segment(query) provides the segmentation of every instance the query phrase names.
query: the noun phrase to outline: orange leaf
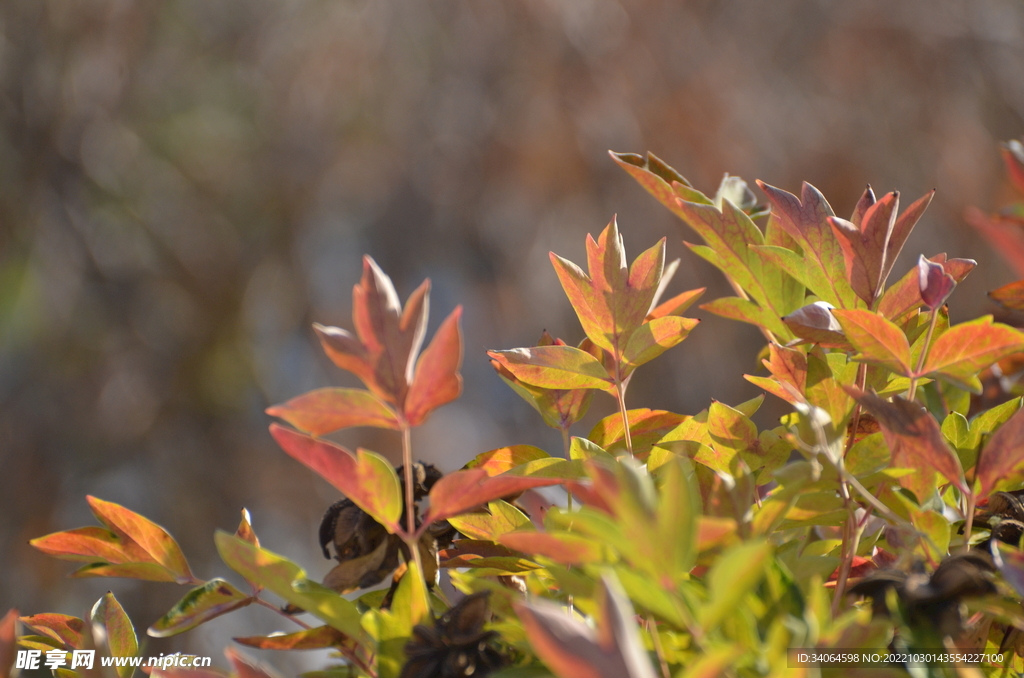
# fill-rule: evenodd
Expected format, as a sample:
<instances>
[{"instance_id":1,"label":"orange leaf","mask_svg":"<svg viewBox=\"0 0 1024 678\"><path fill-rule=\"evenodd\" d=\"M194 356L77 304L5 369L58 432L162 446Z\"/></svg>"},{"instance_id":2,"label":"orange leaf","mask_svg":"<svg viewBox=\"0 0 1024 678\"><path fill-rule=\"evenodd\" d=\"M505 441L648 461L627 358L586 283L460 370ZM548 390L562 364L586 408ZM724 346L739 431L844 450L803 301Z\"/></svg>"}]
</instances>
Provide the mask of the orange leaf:
<instances>
[{"instance_id":1,"label":"orange leaf","mask_svg":"<svg viewBox=\"0 0 1024 678\"><path fill-rule=\"evenodd\" d=\"M547 458L551 456L544 451L531 445L513 445L481 453L466 465L467 469L479 468L483 470L490 476L498 475L533 460Z\"/></svg>"},{"instance_id":2,"label":"orange leaf","mask_svg":"<svg viewBox=\"0 0 1024 678\"><path fill-rule=\"evenodd\" d=\"M569 346L554 345L529 348L523 348L501 351L489 351L488 355L525 384L542 388L566 390L595 388L605 390L613 388L614 381L600 361L585 351Z\"/></svg>"},{"instance_id":3,"label":"orange leaf","mask_svg":"<svg viewBox=\"0 0 1024 678\"><path fill-rule=\"evenodd\" d=\"M525 554L542 556L564 565L580 565L601 562L603 557L601 544L585 537L567 532L553 533L549 532L524 531L501 534L497 539L498 543Z\"/></svg>"},{"instance_id":4,"label":"orange leaf","mask_svg":"<svg viewBox=\"0 0 1024 678\"><path fill-rule=\"evenodd\" d=\"M660 303L648 313L647 319L652 320L663 317L673 315L680 315L685 312L688 308L700 298L706 290L706 288L699 288L681 293L666 301Z\"/></svg>"},{"instance_id":5,"label":"orange leaf","mask_svg":"<svg viewBox=\"0 0 1024 678\"><path fill-rule=\"evenodd\" d=\"M326 441L319 440L273 423L269 431L284 451L317 473L393 533L399 530L398 521L402 512L401 490L397 476L389 463L377 454L361 449L354 455L343 447Z\"/></svg>"},{"instance_id":6,"label":"orange leaf","mask_svg":"<svg viewBox=\"0 0 1024 678\"><path fill-rule=\"evenodd\" d=\"M977 376L979 372L1005 356L1024 349L1024 333L1007 325L993 322L992 316L986 316L951 327L934 341L929 351L921 375L938 376L977 393L981 392L980 383Z\"/></svg>"},{"instance_id":7,"label":"orange leaf","mask_svg":"<svg viewBox=\"0 0 1024 678\"><path fill-rule=\"evenodd\" d=\"M653 410L646 408L627 410L634 455L643 457L670 431L691 417L662 410ZM617 413L599 421L590 432L588 436L589 440L600 447L614 454L613 450L625 453L625 438L621 415Z\"/></svg>"},{"instance_id":8,"label":"orange leaf","mask_svg":"<svg viewBox=\"0 0 1024 678\"><path fill-rule=\"evenodd\" d=\"M69 648L84 649L83 641L86 625L82 619L67 615L51 613L45 613L31 616L20 617L19 621L42 635L46 635L59 641Z\"/></svg>"},{"instance_id":9,"label":"orange leaf","mask_svg":"<svg viewBox=\"0 0 1024 678\"><path fill-rule=\"evenodd\" d=\"M938 423L927 410L914 403L897 397L890 403L875 395L850 387L845 387L848 393L858 401L879 423L892 456L892 467L918 469L917 473L901 477L899 481L902 486L914 492L919 500L924 500L923 493L932 488L930 472L937 471L962 492L968 491L959 459L946 443Z\"/></svg>"},{"instance_id":10,"label":"orange leaf","mask_svg":"<svg viewBox=\"0 0 1024 678\"><path fill-rule=\"evenodd\" d=\"M595 241L589 234L587 240L588 275L573 263L551 252L550 258L562 285L588 337L598 346L621 358L629 337L640 326L651 309L664 269L665 239L643 253L627 269L625 250L614 218Z\"/></svg>"},{"instance_id":11,"label":"orange leaf","mask_svg":"<svg viewBox=\"0 0 1024 678\"><path fill-rule=\"evenodd\" d=\"M847 339L860 353L857 359L870 363L880 365L897 374L910 377L912 371L910 364L910 347L904 332L882 316L872 311L856 309L843 311L838 309L831 311L842 327Z\"/></svg>"},{"instance_id":12,"label":"orange leaf","mask_svg":"<svg viewBox=\"0 0 1024 678\"><path fill-rule=\"evenodd\" d=\"M120 563L143 557L137 550L133 553L126 552L124 542L112 532L101 527L90 526L50 534L31 540L31 545L49 555L66 560L89 562L101 561Z\"/></svg>"},{"instance_id":13,"label":"orange leaf","mask_svg":"<svg viewBox=\"0 0 1024 678\"><path fill-rule=\"evenodd\" d=\"M1020 454L1024 446L1024 409L1020 409L994 432L978 456L976 476L980 484L979 497L987 497L994 488L1003 480L1008 484L1019 482L1021 472L1024 468L1024 454Z\"/></svg>"},{"instance_id":14,"label":"orange leaf","mask_svg":"<svg viewBox=\"0 0 1024 678\"><path fill-rule=\"evenodd\" d=\"M561 478L503 475L489 476L484 469L478 468L469 470L459 471L446 475L434 485L430 493L430 510L426 522L437 522L472 510L494 500L521 492L529 488L559 484L563 482Z\"/></svg>"},{"instance_id":15,"label":"orange leaf","mask_svg":"<svg viewBox=\"0 0 1024 678\"><path fill-rule=\"evenodd\" d=\"M401 428L398 419L389 407L369 391L350 388L323 388L308 392L285 403L267 408L266 413L283 419L296 428L314 435L321 435L345 428L359 426L368 426L390 429Z\"/></svg>"},{"instance_id":16,"label":"orange leaf","mask_svg":"<svg viewBox=\"0 0 1024 678\"><path fill-rule=\"evenodd\" d=\"M236 642L260 649L285 650L296 650L319 649L340 646L348 639L346 635L334 628L327 625L283 635L242 637L232 638Z\"/></svg>"},{"instance_id":17,"label":"orange leaf","mask_svg":"<svg viewBox=\"0 0 1024 678\"><path fill-rule=\"evenodd\" d=\"M95 516L124 541L136 543L148 557L143 562L149 561L159 564L175 575L180 582L185 583L194 579L184 556L178 544L166 530L146 518L115 503L104 501L88 495L87 500Z\"/></svg>"},{"instance_id":18,"label":"orange leaf","mask_svg":"<svg viewBox=\"0 0 1024 678\"><path fill-rule=\"evenodd\" d=\"M1013 310L1024 310L1024 280L1020 280L998 288L988 293L988 296L1006 308Z\"/></svg>"},{"instance_id":19,"label":"orange leaf","mask_svg":"<svg viewBox=\"0 0 1024 678\"><path fill-rule=\"evenodd\" d=\"M463 355L461 330L459 325L462 309L459 305L442 323L427 348L420 357L416 365L415 374L406 399L404 410L406 420L413 426L421 424L433 410L458 398L462 390L462 379L459 373Z\"/></svg>"},{"instance_id":20,"label":"orange leaf","mask_svg":"<svg viewBox=\"0 0 1024 678\"><path fill-rule=\"evenodd\" d=\"M363 276L353 290L353 320L355 335L343 329L314 325L324 349L336 365L357 375L378 398L395 407L413 426L423 422L431 410L457 398L461 391L461 378L458 372L462 357L462 343L459 322L462 308L457 308L443 323L424 355L420 356L428 316L430 283L427 279L410 296L403 309L390 279L369 256L363 259ZM384 417L390 428L390 417L372 408L376 415Z\"/></svg>"}]
</instances>

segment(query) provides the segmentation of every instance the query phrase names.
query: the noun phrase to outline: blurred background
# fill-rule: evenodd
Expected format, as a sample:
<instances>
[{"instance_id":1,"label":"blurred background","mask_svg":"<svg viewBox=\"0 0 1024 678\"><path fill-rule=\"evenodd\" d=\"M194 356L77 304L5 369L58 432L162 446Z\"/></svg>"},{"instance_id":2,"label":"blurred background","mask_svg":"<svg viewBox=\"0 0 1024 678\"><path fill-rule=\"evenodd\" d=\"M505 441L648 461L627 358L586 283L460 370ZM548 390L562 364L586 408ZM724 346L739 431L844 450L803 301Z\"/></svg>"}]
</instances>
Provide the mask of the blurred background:
<instances>
[{"instance_id":1,"label":"blurred background","mask_svg":"<svg viewBox=\"0 0 1024 678\"><path fill-rule=\"evenodd\" d=\"M47 558L26 545L31 537L93 523L85 494L121 503L163 524L179 539L197 575L233 577L214 554L212 533L237 526L239 509L248 507L264 545L303 564L317 579L330 568L316 546L316 527L337 492L274 447L263 409L317 386L356 384L323 357L310 326L315 321L351 328L351 290L367 252L392 276L403 299L425 276L433 280L431 331L459 302L465 306L464 398L438 411L413 437L417 455L451 471L481 451L519 442L560 450L559 438L491 372L484 350L532 345L544 328L574 344L583 336L547 259L549 249L582 263L586 233L598 233L616 212L631 258L663 236L683 264L669 293L707 285L706 301L730 293L722 277L681 244L697 238L608 159L607 150L656 153L708 193L727 172L796 191L808 179L846 216L868 181L880 192L899 188L906 204L934 186L939 192L893 273L900 276L920 253L972 257L982 264L952 298L954 320L994 311L984 292L1015 278L961 218L967 204L991 210L1010 199L996 142L1024 134L1024 5L1018 0L687 1L625 0L371 2L367 0L76 0L5 0L0 8L0 608L82 615L103 592L112 588L142 630L185 593L175 585L66 578L74 564ZM689 340L637 374L628 404L696 413L714 398L734 404L760 393L740 376L756 369L757 330L694 310L704 321ZM178 638L150 642L145 654L185 650L220 658L229 637L284 628L269 610L250 609ZM400 442L394 433L357 429L339 438L395 457ZM615 406L599 394L579 434ZM763 426L785 410L770 400L759 415Z\"/></svg>"}]
</instances>

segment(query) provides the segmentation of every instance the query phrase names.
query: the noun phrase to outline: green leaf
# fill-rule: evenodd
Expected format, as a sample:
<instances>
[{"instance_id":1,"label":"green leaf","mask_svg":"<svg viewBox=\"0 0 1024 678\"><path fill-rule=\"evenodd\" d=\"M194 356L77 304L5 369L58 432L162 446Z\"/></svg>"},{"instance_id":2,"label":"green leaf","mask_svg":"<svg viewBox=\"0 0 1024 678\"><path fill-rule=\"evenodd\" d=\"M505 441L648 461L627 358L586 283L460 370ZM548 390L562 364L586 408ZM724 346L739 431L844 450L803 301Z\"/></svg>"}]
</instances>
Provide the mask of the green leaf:
<instances>
[{"instance_id":1,"label":"green leaf","mask_svg":"<svg viewBox=\"0 0 1024 678\"><path fill-rule=\"evenodd\" d=\"M213 579L191 590L162 617L149 628L147 634L153 637L168 637L191 629L213 618L251 604L255 599L237 590L232 584L221 579Z\"/></svg>"},{"instance_id":2,"label":"green leaf","mask_svg":"<svg viewBox=\"0 0 1024 678\"><path fill-rule=\"evenodd\" d=\"M726 616L734 611L764 575L765 566L771 555L771 545L763 540L757 539L731 547L718 557L708 574L709 601L699 609L699 621L706 631L710 631L719 625Z\"/></svg>"},{"instance_id":3,"label":"green leaf","mask_svg":"<svg viewBox=\"0 0 1024 678\"><path fill-rule=\"evenodd\" d=\"M488 503L488 513L481 512L465 513L460 516L454 516L448 519L449 523L461 533L472 539L480 539L492 541L497 541L499 536L530 524L530 520L522 511L505 501L498 500Z\"/></svg>"},{"instance_id":4,"label":"green leaf","mask_svg":"<svg viewBox=\"0 0 1024 678\"><path fill-rule=\"evenodd\" d=\"M614 457L589 439L576 436L572 436L570 444L569 457L574 460L603 459L607 461L613 461Z\"/></svg>"},{"instance_id":5,"label":"green leaf","mask_svg":"<svg viewBox=\"0 0 1024 678\"><path fill-rule=\"evenodd\" d=\"M138 641L132 624L121 606L112 593L108 592L94 604L91 613L91 621L94 628L100 627L105 638L111 657L135 657L138 653ZM130 678L134 672L134 666L120 666L115 669L121 678Z\"/></svg>"},{"instance_id":6,"label":"green leaf","mask_svg":"<svg viewBox=\"0 0 1024 678\"><path fill-rule=\"evenodd\" d=\"M744 414L720 402L714 401L709 408L707 427L712 440L712 447L719 452L726 450L736 452L752 450L758 447L758 434L756 426Z\"/></svg>"},{"instance_id":7,"label":"green leaf","mask_svg":"<svg viewBox=\"0 0 1024 678\"><path fill-rule=\"evenodd\" d=\"M390 612L393 616L402 626L406 631L405 635L412 635L413 626L429 622L430 607L423 575L415 561L409 561L407 565L407 569L399 582Z\"/></svg>"},{"instance_id":8,"label":"green leaf","mask_svg":"<svg viewBox=\"0 0 1024 678\"><path fill-rule=\"evenodd\" d=\"M258 584L285 600L305 610L343 633L356 638L361 634L360 615L354 604L334 592L306 578L305 571L296 564L281 556L265 549L257 547L240 538L226 532L218 531L215 536L216 545L221 557L227 565L247 580Z\"/></svg>"},{"instance_id":9,"label":"green leaf","mask_svg":"<svg viewBox=\"0 0 1024 678\"><path fill-rule=\"evenodd\" d=\"M392 533L399 531L398 521L402 512L402 501L400 484L394 469L386 459L371 451L359 449L355 455L339 445L316 439L296 431L272 424L269 431L285 452L320 475Z\"/></svg>"},{"instance_id":10,"label":"green leaf","mask_svg":"<svg viewBox=\"0 0 1024 678\"><path fill-rule=\"evenodd\" d=\"M689 333L700 321L696 319L673 316L667 316L646 322L636 329L630 336L622 355L623 361L628 365L635 368L652 360L670 348L684 341Z\"/></svg>"},{"instance_id":11,"label":"green leaf","mask_svg":"<svg viewBox=\"0 0 1024 678\"><path fill-rule=\"evenodd\" d=\"M349 427L366 426L396 430L400 428L398 418L388 405L367 390L351 388L323 388L308 392L283 404L270 407L266 410L267 414L283 419L299 430L318 436Z\"/></svg>"},{"instance_id":12,"label":"green leaf","mask_svg":"<svg viewBox=\"0 0 1024 678\"><path fill-rule=\"evenodd\" d=\"M1019 409L1012 417L998 428L988 441L978 458L976 476L980 484L979 497L985 497L998 486L1014 487L1019 484L1024 465L1024 455L1020 454L1024 446L1024 409Z\"/></svg>"},{"instance_id":13,"label":"green leaf","mask_svg":"<svg viewBox=\"0 0 1024 678\"><path fill-rule=\"evenodd\" d=\"M573 346L555 346L523 348L502 351L489 351L488 355L525 384L542 388L566 390L577 389L598 389L607 390L613 386L614 382L601 362L588 353Z\"/></svg>"}]
</instances>

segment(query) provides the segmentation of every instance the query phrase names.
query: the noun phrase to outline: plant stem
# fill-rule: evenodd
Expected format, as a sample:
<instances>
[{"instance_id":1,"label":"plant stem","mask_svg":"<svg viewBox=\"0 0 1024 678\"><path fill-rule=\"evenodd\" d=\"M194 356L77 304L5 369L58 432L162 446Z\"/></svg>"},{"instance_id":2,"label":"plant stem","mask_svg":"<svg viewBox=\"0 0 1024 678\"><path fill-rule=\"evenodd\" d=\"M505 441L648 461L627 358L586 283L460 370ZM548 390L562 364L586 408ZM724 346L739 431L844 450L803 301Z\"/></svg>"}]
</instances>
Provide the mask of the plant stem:
<instances>
[{"instance_id":1,"label":"plant stem","mask_svg":"<svg viewBox=\"0 0 1024 678\"><path fill-rule=\"evenodd\" d=\"M854 409L851 424L851 428L847 440L843 455L844 458L855 443L857 430L859 426L862 410L861 404L857 402ZM863 363L859 366L856 381L856 386L860 391L864 391L866 383L867 364Z\"/></svg>"},{"instance_id":2,"label":"plant stem","mask_svg":"<svg viewBox=\"0 0 1024 678\"><path fill-rule=\"evenodd\" d=\"M938 318L938 309L931 310L931 316L924 344L923 344L916 368L910 382L907 396L908 400L913 401L916 399L916 391L918 378L922 371L925 360L929 350L931 341Z\"/></svg>"},{"instance_id":3,"label":"plant stem","mask_svg":"<svg viewBox=\"0 0 1024 678\"><path fill-rule=\"evenodd\" d=\"M965 520L964 535L964 553L970 551L970 540L973 526L975 509L977 497L973 490L968 494L967 503L967 512Z\"/></svg>"},{"instance_id":4,"label":"plant stem","mask_svg":"<svg viewBox=\"0 0 1024 678\"><path fill-rule=\"evenodd\" d=\"M415 518L414 482L412 453L411 448L411 429L404 421L401 428L403 460L406 518L406 539L412 538L416 531Z\"/></svg>"},{"instance_id":5,"label":"plant stem","mask_svg":"<svg viewBox=\"0 0 1024 678\"><path fill-rule=\"evenodd\" d=\"M564 458L568 461L571 456L570 452L571 448L571 441L568 425L563 424L560 428L562 437ZM567 510L571 512L573 508L573 498L570 491L566 490L567 494Z\"/></svg>"},{"instance_id":6,"label":"plant stem","mask_svg":"<svg viewBox=\"0 0 1024 678\"><path fill-rule=\"evenodd\" d=\"M652 639L652 643L659 661L663 678L671 678L670 670L664 654L664 650L657 628L657 624L652 614L648 614L647 619L647 627Z\"/></svg>"},{"instance_id":7,"label":"plant stem","mask_svg":"<svg viewBox=\"0 0 1024 678\"><path fill-rule=\"evenodd\" d=\"M625 385L620 379L616 379L616 390L617 400L621 417L623 422L625 444L630 456L634 457L628 416L625 404Z\"/></svg>"},{"instance_id":8,"label":"plant stem","mask_svg":"<svg viewBox=\"0 0 1024 678\"><path fill-rule=\"evenodd\" d=\"M849 575L856 555L866 522L857 521L855 511L856 504L851 502L849 517L847 523L847 528L844 532L844 542L846 542L846 532L853 531L850 535L837 581L832 607L833 619L838 615L839 609L846 591Z\"/></svg>"},{"instance_id":9,"label":"plant stem","mask_svg":"<svg viewBox=\"0 0 1024 678\"><path fill-rule=\"evenodd\" d=\"M414 486L413 463L411 444L411 427L403 420L401 429L402 435L402 443L406 514L406 532L403 539L411 553L420 577L425 578L420 552L418 547L419 537L415 523L416 506L414 496Z\"/></svg>"},{"instance_id":10,"label":"plant stem","mask_svg":"<svg viewBox=\"0 0 1024 678\"><path fill-rule=\"evenodd\" d=\"M312 628L311 626L289 613L257 596L253 596L254 602L273 611L290 620L304 629L308 629Z\"/></svg>"}]
</instances>

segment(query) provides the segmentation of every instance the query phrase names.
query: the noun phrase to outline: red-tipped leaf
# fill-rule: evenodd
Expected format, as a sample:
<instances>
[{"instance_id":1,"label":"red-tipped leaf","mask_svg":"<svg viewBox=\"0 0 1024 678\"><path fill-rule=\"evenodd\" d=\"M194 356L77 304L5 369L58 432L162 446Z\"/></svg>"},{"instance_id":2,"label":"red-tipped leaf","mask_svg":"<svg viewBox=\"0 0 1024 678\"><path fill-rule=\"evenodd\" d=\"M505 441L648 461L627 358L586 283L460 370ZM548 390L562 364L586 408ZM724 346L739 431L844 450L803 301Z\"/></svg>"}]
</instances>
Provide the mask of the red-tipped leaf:
<instances>
[{"instance_id":1,"label":"red-tipped leaf","mask_svg":"<svg viewBox=\"0 0 1024 678\"><path fill-rule=\"evenodd\" d=\"M269 431L284 451L320 475L391 532L399 530L398 521L402 512L402 501L399 481L392 466L382 457L372 452L360 449L356 455L338 445L317 439L273 423Z\"/></svg>"}]
</instances>

